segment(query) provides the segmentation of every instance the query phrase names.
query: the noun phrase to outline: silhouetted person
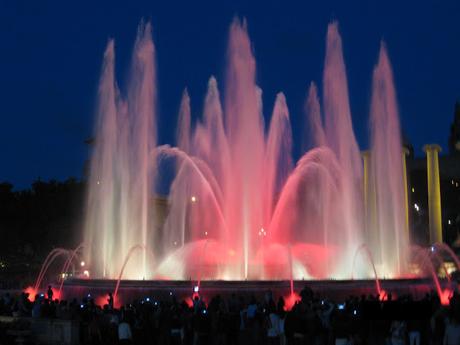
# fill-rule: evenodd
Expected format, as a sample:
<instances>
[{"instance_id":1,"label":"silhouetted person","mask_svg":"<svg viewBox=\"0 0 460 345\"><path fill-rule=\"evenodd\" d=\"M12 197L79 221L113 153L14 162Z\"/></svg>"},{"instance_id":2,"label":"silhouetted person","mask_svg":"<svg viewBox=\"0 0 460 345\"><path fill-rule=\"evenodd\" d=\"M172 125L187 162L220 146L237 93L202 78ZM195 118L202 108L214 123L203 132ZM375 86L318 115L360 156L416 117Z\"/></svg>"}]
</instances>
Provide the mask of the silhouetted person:
<instances>
[{"instance_id":1,"label":"silhouetted person","mask_svg":"<svg viewBox=\"0 0 460 345\"><path fill-rule=\"evenodd\" d=\"M132 335L131 328L128 322L124 319L122 319L122 320L118 326L118 335L119 343L120 345L124 344L128 345L132 343Z\"/></svg>"},{"instance_id":2,"label":"silhouetted person","mask_svg":"<svg viewBox=\"0 0 460 345\"><path fill-rule=\"evenodd\" d=\"M114 300L113 296L111 292L109 292L108 295L108 297L107 301L110 309L113 309L114 307Z\"/></svg>"},{"instance_id":3,"label":"silhouetted person","mask_svg":"<svg viewBox=\"0 0 460 345\"><path fill-rule=\"evenodd\" d=\"M455 316L449 318L446 325L443 343L443 345L456 345L460 344L460 323L457 317Z\"/></svg>"},{"instance_id":4,"label":"silhouetted person","mask_svg":"<svg viewBox=\"0 0 460 345\"><path fill-rule=\"evenodd\" d=\"M53 300L53 292L50 284L48 287L47 294L47 296L49 300Z\"/></svg>"},{"instance_id":5,"label":"silhouetted person","mask_svg":"<svg viewBox=\"0 0 460 345\"><path fill-rule=\"evenodd\" d=\"M275 304L271 301L269 305L269 309L267 312L266 320L267 338L267 344L272 345L280 345L280 317L277 311Z\"/></svg>"}]
</instances>

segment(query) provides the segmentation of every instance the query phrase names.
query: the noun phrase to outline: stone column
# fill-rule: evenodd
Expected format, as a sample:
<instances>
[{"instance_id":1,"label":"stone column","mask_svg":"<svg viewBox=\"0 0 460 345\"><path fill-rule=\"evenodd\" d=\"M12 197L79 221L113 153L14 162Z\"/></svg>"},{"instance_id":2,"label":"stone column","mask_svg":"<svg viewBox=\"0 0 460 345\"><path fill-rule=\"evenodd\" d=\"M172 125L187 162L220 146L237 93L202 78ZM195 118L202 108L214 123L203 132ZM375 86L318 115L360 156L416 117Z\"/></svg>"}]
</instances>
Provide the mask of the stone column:
<instances>
[{"instance_id":1,"label":"stone column","mask_svg":"<svg viewBox=\"0 0 460 345\"><path fill-rule=\"evenodd\" d=\"M436 144L431 144L422 147L426 154L427 168L428 201L429 215L429 232L431 244L438 243L442 243L442 223L441 206L440 183L439 163L438 154L441 150L440 146Z\"/></svg>"}]
</instances>

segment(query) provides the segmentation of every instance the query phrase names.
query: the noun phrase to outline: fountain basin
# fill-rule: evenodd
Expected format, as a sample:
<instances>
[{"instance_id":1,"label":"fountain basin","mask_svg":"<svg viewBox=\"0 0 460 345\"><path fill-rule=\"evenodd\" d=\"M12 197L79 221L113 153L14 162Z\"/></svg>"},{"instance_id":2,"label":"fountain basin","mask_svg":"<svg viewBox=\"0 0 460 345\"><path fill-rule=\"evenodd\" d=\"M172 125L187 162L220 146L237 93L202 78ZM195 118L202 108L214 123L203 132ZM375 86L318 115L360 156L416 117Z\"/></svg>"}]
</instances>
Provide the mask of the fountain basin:
<instances>
[{"instance_id":1,"label":"fountain basin","mask_svg":"<svg viewBox=\"0 0 460 345\"><path fill-rule=\"evenodd\" d=\"M162 300L170 298L171 292L179 301L190 300L194 292L197 281L145 280L122 280L118 291L119 303L130 303L136 299L144 299L148 297L152 300ZM200 283L199 293L207 303L215 295L227 297L234 293L247 298L253 294L260 300L267 290L271 290L275 298L290 296L290 280L267 280L263 281L257 280L237 281L207 280ZM298 293L307 286L322 297L335 301L343 301L351 295L355 296L368 295L377 295L374 279L368 280L294 280L293 285L294 291ZM75 298L80 299L90 294L97 302L105 303L105 296L114 290L117 281L105 279L69 279L64 282L63 299ZM410 293L417 300L436 288L431 279L390 279L380 281L382 289L394 297Z\"/></svg>"}]
</instances>

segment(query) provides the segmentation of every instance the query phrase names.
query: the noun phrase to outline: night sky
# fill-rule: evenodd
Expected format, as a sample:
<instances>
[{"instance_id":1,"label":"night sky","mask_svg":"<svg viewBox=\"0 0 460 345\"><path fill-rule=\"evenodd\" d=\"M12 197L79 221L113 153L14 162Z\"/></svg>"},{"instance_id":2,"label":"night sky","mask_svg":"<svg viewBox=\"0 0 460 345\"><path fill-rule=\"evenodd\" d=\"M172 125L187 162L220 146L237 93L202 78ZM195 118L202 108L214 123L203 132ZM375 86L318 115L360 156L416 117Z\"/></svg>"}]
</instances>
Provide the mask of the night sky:
<instances>
[{"instance_id":1,"label":"night sky","mask_svg":"<svg viewBox=\"0 0 460 345\"><path fill-rule=\"evenodd\" d=\"M157 52L159 92L160 143L172 143L182 89L187 86L191 95L193 117L199 116L209 76L214 74L223 85L228 28L235 14L246 18L258 65L257 81L264 91L264 111L266 118L270 116L276 92L282 91L286 94L296 143L294 155L298 156L305 97L311 79L321 84L327 23L338 19L344 47L355 132L361 147L366 149L372 68L376 62L381 38L386 41L394 71L403 131L420 156L423 143L439 143L447 153L447 142L455 101L460 98L460 2L447 0L417 1L301 1L297 2L277 1L206 2L190 1L42 1L0 0L0 181L9 181L19 188L27 188L34 179L81 177L88 150L84 141L92 135L95 98L103 52L108 38L113 37L116 41L117 76L123 89L138 23L143 17L152 21Z\"/></svg>"}]
</instances>

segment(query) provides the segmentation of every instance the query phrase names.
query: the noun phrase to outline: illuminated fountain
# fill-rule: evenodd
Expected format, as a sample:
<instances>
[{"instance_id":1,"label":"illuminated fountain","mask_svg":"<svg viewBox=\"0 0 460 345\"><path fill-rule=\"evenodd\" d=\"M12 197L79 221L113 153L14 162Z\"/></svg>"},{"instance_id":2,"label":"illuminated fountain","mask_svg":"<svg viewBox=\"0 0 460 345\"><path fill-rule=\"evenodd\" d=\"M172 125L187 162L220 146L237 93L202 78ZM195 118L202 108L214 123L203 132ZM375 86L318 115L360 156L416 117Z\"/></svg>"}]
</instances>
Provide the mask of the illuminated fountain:
<instances>
[{"instance_id":1,"label":"illuminated fountain","mask_svg":"<svg viewBox=\"0 0 460 345\"><path fill-rule=\"evenodd\" d=\"M409 245L405 217L403 161L396 96L390 63L383 44L374 71L370 115L371 148L368 169L364 169L361 154L353 132L346 72L338 26L335 22L328 26L321 101L315 84L311 84L306 103L306 111L312 132L301 134L315 143L294 165L291 156L292 136L287 101L282 93L277 94L269 124L264 123L261 89L256 85L256 64L245 23L235 20L230 27L224 94L220 93L216 78L210 77L201 118L192 126L189 94L185 91L180 106L176 146L156 146L156 89L155 52L150 25L141 23L134 48L130 77L124 94L119 90L115 78L115 59L114 42L110 41L105 52L99 88L95 142L91 163L84 240L85 260L90 264L92 277L116 279L122 270L125 279L218 280L244 280L349 279L352 267L354 278L404 277ZM153 204L156 182L167 163L176 167L168 198L169 213L163 226L159 227ZM364 247L368 255L354 255Z\"/></svg>"}]
</instances>

